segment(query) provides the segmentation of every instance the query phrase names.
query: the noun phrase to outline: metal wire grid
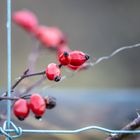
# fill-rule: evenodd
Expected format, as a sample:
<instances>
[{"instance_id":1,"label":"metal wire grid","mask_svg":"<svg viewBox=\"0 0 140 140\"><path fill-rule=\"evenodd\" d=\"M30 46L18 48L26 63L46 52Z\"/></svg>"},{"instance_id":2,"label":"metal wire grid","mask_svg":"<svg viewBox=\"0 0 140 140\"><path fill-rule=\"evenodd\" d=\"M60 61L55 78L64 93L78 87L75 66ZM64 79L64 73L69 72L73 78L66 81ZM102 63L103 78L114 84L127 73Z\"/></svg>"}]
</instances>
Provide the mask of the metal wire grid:
<instances>
[{"instance_id":1,"label":"metal wire grid","mask_svg":"<svg viewBox=\"0 0 140 140\"><path fill-rule=\"evenodd\" d=\"M108 129L103 127L95 126L89 126L73 130L40 130L22 129L21 127L17 127L11 120L11 101L9 100L7 100L7 119L4 123L2 127L0 127L0 135L4 135L6 138L6 140L12 140L12 139L20 137L24 133L47 134L75 134L80 133L84 131L87 131L92 129L98 131L104 132L104 133L112 135L119 134L140 134L140 130L116 130ZM11 0L7 0L7 72L8 78L7 77L8 86L7 84L8 97L11 97L11 6ZM122 50L136 47L140 47L140 44L136 44L132 46L123 47L117 50L110 55L105 57L103 57L97 60L96 63L90 64L93 65L94 65L104 60L108 59L113 56L120 51L122 51ZM139 115L138 116L139 118Z\"/></svg>"}]
</instances>

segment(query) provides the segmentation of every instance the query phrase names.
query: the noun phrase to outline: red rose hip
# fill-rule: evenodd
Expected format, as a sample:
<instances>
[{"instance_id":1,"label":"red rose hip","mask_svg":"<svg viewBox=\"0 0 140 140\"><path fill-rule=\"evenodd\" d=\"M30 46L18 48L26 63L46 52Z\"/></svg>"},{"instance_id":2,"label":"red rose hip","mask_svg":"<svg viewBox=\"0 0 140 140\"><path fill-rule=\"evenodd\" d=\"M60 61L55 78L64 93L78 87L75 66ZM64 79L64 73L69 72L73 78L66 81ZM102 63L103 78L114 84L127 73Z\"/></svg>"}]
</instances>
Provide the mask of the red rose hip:
<instances>
[{"instance_id":1,"label":"red rose hip","mask_svg":"<svg viewBox=\"0 0 140 140\"><path fill-rule=\"evenodd\" d=\"M38 21L36 17L31 11L27 10L23 10L15 12L14 12L12 16L13 21L17 24L23 28L27 31L31 32L35 32L34 31L36 28L38 24Z\"/></svg>"},{"instance_id":2,"label":"red rose hip","mask_svg":"<svg viewBox=\"0 0 140 140\"><path fill-rule=\"evenodd\" d=\"M20 99L18 100L14 103L13 110L14 113L17 118L22 121L23 119L24 121L25 117L26 119L29 114L29 107L28 102L24 99Z\"/></svg>"},{"instance_id":3,"label":"red rose hip","mask_svg":"<svg viewBox=\"0 0 140 140\"><path fill-rule=\"evenodd\" d=\"M61 72L59 67L57 67L59 66L54 63L51 63L47 66L46 71L46 75L49 80L53 80L57 82L60 81L61 77Z\"/></svg>"},{"instance_id":4,"label":"red rose hip","mask_svg":"<svg viewBox=\"0 0 140 140\"><path fill-rule=\"evenodd\" d=\"M70 65L75 66L80 66L86 62L89 58L90 57L86 54L80 51L74 51L70 52L70 59L71 57Z\"/></svg>"},{"instance_id":5,"label":"red rose hip","mask_svg":"<svg viewBox=\"0 0 140 140\"><path fill-rule=\"evenodd\" d=\"M39 26L37 29L35 35L36 33L36 38L45 46L49 48L54 48L56 49L63 41L64 43L64 36L60 29L56 28L58 27L53 27Z\"/></svg>"},{"instance_id":6,"label":"red rose hip","mask_svg":"<svg viewBox=\"0 0 140 140\"><path fill-rule=\"evenodd\" d=\"M37 119L40 119L42 117L46 110L46 105L44 99L38 94L33 94L30 98L30 108L35 115L36 120Z\"/></svg>"}]
</instances>

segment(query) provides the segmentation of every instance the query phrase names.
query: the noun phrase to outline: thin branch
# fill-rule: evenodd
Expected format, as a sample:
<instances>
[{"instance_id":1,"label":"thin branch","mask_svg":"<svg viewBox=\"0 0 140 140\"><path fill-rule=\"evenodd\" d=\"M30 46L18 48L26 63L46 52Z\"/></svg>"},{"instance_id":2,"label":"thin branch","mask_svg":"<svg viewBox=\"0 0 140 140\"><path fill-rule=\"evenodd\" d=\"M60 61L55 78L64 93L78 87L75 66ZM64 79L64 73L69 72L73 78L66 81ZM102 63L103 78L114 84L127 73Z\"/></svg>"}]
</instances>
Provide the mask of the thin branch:
<instances>
[{"instance_id":1,"label":"thin branch","mask_svg":"<svg viewBox=\"0 0 140 140\"><path fill-rule=\"evenodd\" d=\"M26 78L35 76L44 75L45 73L45 71L41 71L43 72L32 73L34 74L29 74L25 75L27 74L21 76L17 81L12 87L11 89L13 90L22 80Z\"/></svg>"},{"instance_id":2,"label":"thin branch","mask_svg":"<svg viewBox=\"0 0 140 140\"><path fill-rule=\"evenodd\" d=\"M140 127L140 117L139 116L131 122L121 129L122 130L134 130ZM122 134L114 134L106 139L107 140L123 140L121 139L125 138L131 134L124 133Z\"/></svg>"},{"instance_id":3,"label":"thin branch","mask_svg":"<svg viewBox=\"0 0 140 140\"><path fill-rule=\"evenodd\" d=\"M10 97L2 96L4 97L0 97L0 100L18 100L20 98L18 97Z\"/></svg>"},{"instance_id":4,"label":"thin branch","mask_svg":"<svg viewBox=\"0 0 140 140\"><path fill-rule=\"evenodd\" d=\"M13 92L13 91L22 80L26 78L35 76L44 75L45 73L45 71L35 73L31 74L27 74L29 70L28 68L23 74L22 76L18 78L18 79L11 88L11 92ZM7 96L7 91L3 93L2 96L2 97ZM0 98L0 100L1 100L1 99Z\"/></svg>"},{"instance_id":5,"label":"thin branch","mask_svg":"<svg viewBox=\"0 0 140 140\"><path fill-rule=\"evenodd\" d=\"M0 100L19 100L20 98L25 99L30 99L31 94L27 94L29 95L23 95L19 97L12 97L2 96L1 95Z\"/></svg>"},{"instance_id":6,"label":"thin branch","mask_svg":"<svg viewBox=\"0 0 140 140\"><path fill-rule=\"evenodd\" d=\"M110 55L101 57L102 58L96 59L98 60L91 64L93 65L90 66L93 66L103 61L103 60L107 60L111 58L117 54L123 51L124 50L135 48L140 47L140 43L132 45L128 46L125 46L118 49L111 53Z\"/></svg>"}]
</instances>

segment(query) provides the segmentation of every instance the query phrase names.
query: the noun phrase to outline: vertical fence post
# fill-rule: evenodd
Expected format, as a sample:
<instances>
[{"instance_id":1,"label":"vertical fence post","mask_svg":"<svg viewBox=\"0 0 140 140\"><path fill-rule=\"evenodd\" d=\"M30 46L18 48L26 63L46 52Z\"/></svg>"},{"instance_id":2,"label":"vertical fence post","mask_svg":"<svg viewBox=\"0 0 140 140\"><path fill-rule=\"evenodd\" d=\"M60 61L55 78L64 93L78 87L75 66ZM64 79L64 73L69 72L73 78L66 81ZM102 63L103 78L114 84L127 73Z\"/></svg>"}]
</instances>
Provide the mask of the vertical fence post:
<instances>
[{"instance_id":1,"label":"vertical fence post","mask_svg":"<svg viewBox=\"0 0 140 140\"><path fill-rule=\"evenodd\" d=\"M7 0L7 9L6 7L7 11L7 85L8 97L12 96L11 95L11 0ZM7 102L7 129L10 129L11 111L11 102L9 99ZM9 140L9 138L6 138L6 140Z\"/></svg>"}]
</instances>

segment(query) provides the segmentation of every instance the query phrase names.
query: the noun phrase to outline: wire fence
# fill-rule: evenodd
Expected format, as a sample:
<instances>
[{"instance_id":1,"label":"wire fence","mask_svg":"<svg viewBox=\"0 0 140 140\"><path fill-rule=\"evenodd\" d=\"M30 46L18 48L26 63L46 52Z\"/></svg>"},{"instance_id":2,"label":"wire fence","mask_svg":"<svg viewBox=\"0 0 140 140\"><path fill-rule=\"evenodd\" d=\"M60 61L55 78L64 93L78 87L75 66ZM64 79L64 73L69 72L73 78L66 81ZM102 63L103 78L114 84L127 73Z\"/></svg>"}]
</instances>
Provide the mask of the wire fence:
<instances>
[{"instance_id":1,"label":"wire fence","mask_svg":"<svg viewBox=\"0 0 140 140\"><path fill-rule=\"evenodd\" d=\"M17 127L11 120L11 100L7 100L7 119L0 128L0 136L4 135L6 138L6 140L11 140L18 137L22 136L22 134L26 133L43 134L75 134L80 133L86 131L93 130L100 131L106 134L114 135L119 134L140 134L140 130L116 130L108 129L103 127L95 126L89 126L73 130L40 130L24 129L20 128L22 127ZM7 83L8 83L7 88L8 93L7 96L10 97L11 97L11 6L11 0L7 0L7 76L8 74ZM110 59L112 57L121 51L124 51L122 50L138 47L140 47L140 44L135 44L135 45L123 47L118 49L119 50L114 51L111 55L99 58L95 63L92 63L89 65L93 66L104 60ZM138 115L138 119L140 117L139 113Z\"/></svg>"}]
</instances>

